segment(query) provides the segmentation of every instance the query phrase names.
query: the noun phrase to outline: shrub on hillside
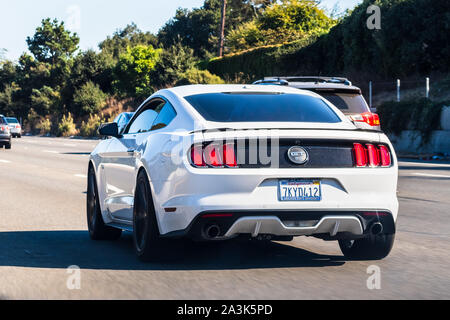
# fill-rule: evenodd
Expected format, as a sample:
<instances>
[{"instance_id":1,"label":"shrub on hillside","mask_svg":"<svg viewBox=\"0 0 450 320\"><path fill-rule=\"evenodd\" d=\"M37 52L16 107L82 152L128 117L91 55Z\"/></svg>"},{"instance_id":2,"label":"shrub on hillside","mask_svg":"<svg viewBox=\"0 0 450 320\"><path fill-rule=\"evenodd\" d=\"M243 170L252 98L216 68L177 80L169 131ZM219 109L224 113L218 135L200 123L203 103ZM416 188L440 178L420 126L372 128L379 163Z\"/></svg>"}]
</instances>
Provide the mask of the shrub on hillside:
<instances>
[{"instance_id":1,"label":"shrub on hillside","mask_svg":"<svg viewBox=\"0 0 450 320\"><path fill-rule=\"evenodd\" d=\"M87 122L83 121L80 128L80 135L84 137L93 137L98 136L98 129L100 125L104 122L105 122L103 118L96 114L94 115L90 115L90 116Z\"/></svg>"},{"instance_id":2,"label":"shrub on hillside","mask_svg":"<svg viewBox=\"0 0 450 320\"><path fill-rule=\"evenodd\" d=\"M76 127L74 123L72 115L69 112L68 115L63 115L62 119L58 125L58 136L60 136L67 137L76 135L77 133Z\"/></svg>"},{"instance_id":3,"label":"shrub on hillside","mask_svg":"<svg viewBox=\"0 0 450 320\"><path fill-rule=\"evenodd\" d=\"M225 83L223 79L216 75L212 74L207 70L201 70L194 68L193 68L184 73L181 78L176 84L176 85L180 85L203 84L221 84Z\"/></svg>"},{"instance_id":4,"label":"shrub on hillside","mask_svg":"<svg viewBox=\"0 0 450 320\"><path fill-rule=\"evenodd\" d=\"M49 134L51 132L52 126L52 122L47 118L43 118L45 119L41 119L39 123L36 126L37 129L39 129L41 135Z\"/></svg>"},{"instance_id":5,"label":"shrub on hillside","mask_svg":"<svg viewBox=\"0 0 450 320\"><path fill-rule=\"evenodd\" d=\"M107 95L102 91L98 85L90 81L81 86L81 88L76 90L73 98L73 102L80 115L87 114L97 113L106 105L105 100L106 102Z\"/></svg>"},{"instance_id":6,"label":"shrub on hillside","mask_svg":"<svg viewBox=\"0 0 450 320\"><path fill-rule=\"evenodd\" d=\"M440 126L440 118L443 105L449 105L449 102L435 102L429 99L423 98L414 98L398 102L391 101L389 102L385 102L377 108L377 112L379 115L383 131L387 133L399 134L405 130L418 130L422 135L423 143L427 143L433 130L439 130Z\"/></svg>"},{"instance_id":7,"label":"shrub on hillside","mask_svg":"<svg viewBox=\"0 0 450 320\"><path fill-rule=\"evenodd\" d=\"M328 33L319 37L314 43L302 42L285 45L281 47L262 48L211 60L207 68L211 72L224 78L231 77L235 74L242 72L252 78L260 78L264 76L313 74L332 75L348 73L354 71L380 77L400 77L415 74L429 75L432 71L443 73L450 71L450 43L447 38L450 31L450 2L446 0L434 0L432 7L429 0L378 0L377 4L381 9L381 30L369 30L366 25L368 16L366 8L374 2L365 0Z\"/></svg>"}]
</instances>

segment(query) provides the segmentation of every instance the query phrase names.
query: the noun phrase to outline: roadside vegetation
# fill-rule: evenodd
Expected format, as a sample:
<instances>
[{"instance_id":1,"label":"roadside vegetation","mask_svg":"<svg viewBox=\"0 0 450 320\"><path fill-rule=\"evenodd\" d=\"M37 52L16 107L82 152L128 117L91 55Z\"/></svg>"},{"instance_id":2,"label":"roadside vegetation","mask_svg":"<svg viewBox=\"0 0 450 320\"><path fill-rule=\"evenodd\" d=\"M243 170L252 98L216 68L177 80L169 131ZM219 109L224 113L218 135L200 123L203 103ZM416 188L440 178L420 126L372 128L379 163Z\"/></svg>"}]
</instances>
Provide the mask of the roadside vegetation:
<instances>
[{"instance_id":1,"label":"roadside vegetation","mask_svg":"<svg viewBox=\"0 0 450 320\"><path fill-rule=\"evenodd\" d=\"M357 81L367 80L366 75L380 79L393 76L428 75L433 72L448 74L450 66L450 43L448 39L450 20L450 6L448 0L435 0L432 6L425 0L366 0L352 11L337 14L324 11L319 1L299 0L228 0L225 31L225 56L217 59L219 33L221 0L205 0L202 7L191 10L181 9L155 34L142 31L132 23L118 30L99 43L98 50L79 51L79 36L67 30L63 21L47 18L36 29L35 33L26 39L29 52L23 53L17 61L4 60L4 53L0 49L0 113L23 119L25 129L35 134L95 136L99 124L113 119L120 112L134 110L144 99L157 90L176 85L203 83L244 83L269 75L319 74L348 76ZM367 16L366 9L371 2L380 5L382 13L382 30L369 31L365 26Z\"/></svg>"}]
</instances>

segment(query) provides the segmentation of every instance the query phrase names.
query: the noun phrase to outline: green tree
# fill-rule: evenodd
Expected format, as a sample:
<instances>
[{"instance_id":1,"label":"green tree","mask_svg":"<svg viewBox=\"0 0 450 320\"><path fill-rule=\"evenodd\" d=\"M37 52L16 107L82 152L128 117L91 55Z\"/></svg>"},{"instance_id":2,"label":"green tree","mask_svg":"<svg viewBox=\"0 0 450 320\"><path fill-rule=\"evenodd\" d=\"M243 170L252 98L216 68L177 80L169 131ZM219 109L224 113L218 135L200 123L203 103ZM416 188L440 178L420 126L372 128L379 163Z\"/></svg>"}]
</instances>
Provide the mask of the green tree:
<instances>
[{"instance_id":1,"label":"green tree","mask_svg":"<svg viewBox=\"0 0 450 320\"><path fill-rule=\"evenodd\" d=\"M16 104L14 100L14 96L16 92L20 90L20 86L19 88L14 82L11 84L6 84L3 90L4 91L0 91L0 112L5 115L15 115L16 111Z\"/></svg>"},{"instance_id":2,"label":"green tree","mask_svg":"<svg viewBox=\"0 0 450 320\"><path fill-rule=\"evenodd\" d=\"M74 92L87 82L91 81L99 85L103 92L112 92L113 70L115 66L115 63L111 55L102 52L98 53L92 50L79 53L74 59L69 81L70 83L70 90Z\"/></svg>"},{"instance_id":3,"label":"green tree","mask_svg":"<svg viewBox=\"0 0 450 320\"><path fill-rule=\"evenodd\" d=\"M155 67L159 59L162 49L156 49L152 46L139 45L132 48L127 48L127 52L121 55L115 70L116 81L114 81L114 85L116 92L123 96L138 97L149 96L153 90L151 80L151 72Z\"/></svg>"},{"instance_id":4,"label":"green tree","mask_svg":"<svg viewBox=\"0 0 450 320\"><path fill-rule=\"evenodd\" d=\"M322 9L318 8L317 3L309 0L282 0L281 2L270 5L254 20L240 25L233 30L229 32L226 42L228 48L232 52L268 45L280 44L317 36L327 33L337 22L326 15Z\"/></svg>"},{"instance_id":5,"label":"green tree","mask_svg":"<svg viewBox=\"0 0 450 320\"><path fill-rule=\"evenodd\" d=\"M13 62L8 60L4 60L6 61L0 61L0 90L3 90L6 85L10 84L14 81L15 81L17 75L16 70L16 68Z\"/></svg>"},{"instance_id":6,"label":"green tree","mask_svg":"<svg viewBox=\"0 0 450 320\"><path fill-rule=\"evenodd\" d=\"M44 85L41 89L32 89L31 99L31 103L30 107L32 107L40 115L48 115L57 112L60 108L61 101L61 97L60 93L52 88Z\"/></svg>"},{"instance_id":7,"label":"green tree","mask_svg":"<svg viewBox=\"0 0 450 320\"><path fill-rule=\"evenodd\" d=\"M90 81L89 81L74 92L73 102L75 106L75 109L79 115L91 114L99 112L106 104L107 95L102 91L98 85Z\"/></svg>"},{"instance_id":8,"label":"green tree","mask_svg":"<svg viewBox=\"0 0 450 320\"><path fill-rule=\"evenodd\" d=\"M47 62L55 65L61 59L69 59L78 48L79 40L78 35L65 29L64 22L60 22L56 19L52 20L48 18L41 21L41 25L37 28L33 37L27 37L26 43L27 42L29 50L39 62Z\"/></svg>"},{"instance_id":9,"label":"green tree","mask_svg":"<svg viewBox=\"0 0 450 320\"><path fill-rule=\"evenodd\" d=\"M154 87L158 89L173 86L183 75L186 71L194 67L198 61L194 56L193 51L191 48L184 46L179 42L169 48L162 51L160 57L151 74L151 82Z\"/></svg>"},{"instance_id":10,"label":"green tree","mask_svg":"<svg viewBox=\"0 0 450 320\"><path fill-rule=\"evenodd\" d=\"M127 52L127 47L133 47L139 45L151 45L154 47L158 47L158 38L150 32L143 32L138 28L136 24L132 23L124 28L115 32L113 36L109 36L103 41L99 44L99 48L103 51L101 52L111 55L117 61L121 55Z\"/></svg>"},{"instance_id":11,"label":"green tree","mask_svg":"<svg viewBox=\"0 0 450 320\"><path fill-rule=\"evenodd\" d=\"M164 44L164 47L169 47L181 41L184 46L188 46L194 50L194 54L202 58L216 54L219 34L219 27L221 16L220 10L222 0L205 0L204 4L201 8L197 8L192 10L184 9L178 9L175 16L159 31L158 36L160 43ZM227 9L225 33L227 33L235 26L251 20L271 1L230 0L227 0Z\"/></svg>"}]
</instances>

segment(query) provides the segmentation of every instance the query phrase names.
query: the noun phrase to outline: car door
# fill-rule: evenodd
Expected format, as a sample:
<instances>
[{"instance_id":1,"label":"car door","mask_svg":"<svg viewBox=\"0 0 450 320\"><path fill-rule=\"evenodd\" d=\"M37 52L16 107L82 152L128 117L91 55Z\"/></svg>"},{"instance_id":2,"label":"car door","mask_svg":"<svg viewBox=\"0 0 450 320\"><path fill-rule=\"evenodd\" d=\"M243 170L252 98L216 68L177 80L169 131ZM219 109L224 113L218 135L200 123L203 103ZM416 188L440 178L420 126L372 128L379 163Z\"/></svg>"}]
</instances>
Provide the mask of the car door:
<instances>
[{"instance_id":1,"label":"car door","mask_svg":"<svg viewBox=\"0 0 450 320\"><path fill-rule=\"evenodd\" d=\"M142 144L146 137L150 132L154 121L157 117L160 110L159 105L164 104L164 101L158 99L151 101L141 109L131 121L120 138L113 138L108 148L104 163L104 168L106 184L106 194L105 205L112 218L119 222L128 222L132 221L134 197L134 191L136 171L136 159L142 151Z\"/></svg>"}]
</instances>

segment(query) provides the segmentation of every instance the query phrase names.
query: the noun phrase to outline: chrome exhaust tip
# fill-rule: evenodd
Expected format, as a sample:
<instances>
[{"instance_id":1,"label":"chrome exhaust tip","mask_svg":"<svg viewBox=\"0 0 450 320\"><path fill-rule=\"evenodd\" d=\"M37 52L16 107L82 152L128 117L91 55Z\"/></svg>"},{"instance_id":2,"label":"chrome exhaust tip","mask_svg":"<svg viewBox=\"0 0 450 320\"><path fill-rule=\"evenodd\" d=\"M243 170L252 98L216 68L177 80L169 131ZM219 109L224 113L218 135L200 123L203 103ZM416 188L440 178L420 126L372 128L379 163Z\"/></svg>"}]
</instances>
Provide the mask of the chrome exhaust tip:
<instances>
[{"instance_id":1,"label":"chrome exhaust tip","mask_svg":"<svg viewBox=\"0 0 450 320\"><path fill-rule=\"evenodd\" d=\"M378 223L375 223L371 226L370 231L372 235L378 235L382 233L383 231L383 226L380 222L376 222Z\"/></svg>"},{"instance_id":2,"label":"chrome exhaust tip","mask_svg":"<svg viewBox=\"0 0 450 320\"><path fill-rule=\"evenodd\" d=\"M205 234L208 239L213 239L217 238L220 234L221 230L219 226L215 224L214 225L210 225L205 228Z\"/></svg>"}]
</instances>

